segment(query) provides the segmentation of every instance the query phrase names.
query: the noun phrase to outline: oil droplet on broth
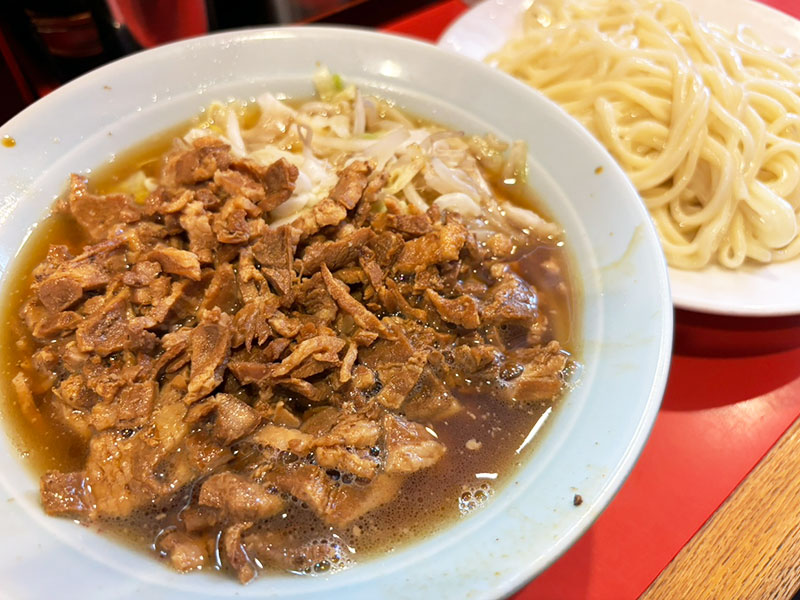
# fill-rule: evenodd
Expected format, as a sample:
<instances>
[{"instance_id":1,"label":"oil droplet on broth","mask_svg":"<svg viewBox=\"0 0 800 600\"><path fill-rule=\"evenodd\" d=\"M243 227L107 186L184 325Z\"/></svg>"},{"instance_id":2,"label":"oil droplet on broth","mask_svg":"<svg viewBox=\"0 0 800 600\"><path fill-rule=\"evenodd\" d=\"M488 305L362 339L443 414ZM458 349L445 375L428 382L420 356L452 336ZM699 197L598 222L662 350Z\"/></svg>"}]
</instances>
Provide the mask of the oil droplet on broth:
<instances>
[{"instance_id":1,"label":"oil droplet on broth","mask_svg":"<svg viewBox=\"0 0 800 600\"><path fill-rule=\"evenodd\" d=\"M17 142L16 141L13 137L7 135L2 138L2 145L5 147L10 148L15 147Z\"/></svg>"}]
</instances>

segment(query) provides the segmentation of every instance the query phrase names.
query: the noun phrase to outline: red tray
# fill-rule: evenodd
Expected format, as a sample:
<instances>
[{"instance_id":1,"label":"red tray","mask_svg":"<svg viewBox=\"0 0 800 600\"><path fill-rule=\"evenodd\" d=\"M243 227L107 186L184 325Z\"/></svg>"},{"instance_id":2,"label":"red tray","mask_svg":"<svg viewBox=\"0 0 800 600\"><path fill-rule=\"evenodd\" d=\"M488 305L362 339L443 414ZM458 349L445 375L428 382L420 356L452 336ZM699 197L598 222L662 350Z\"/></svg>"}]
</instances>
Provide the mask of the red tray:
<instances>
[{"instance_id":1,"label":"red tray","mask_svg":"<svg viewBox=\"0 0 800 600\"><path fill-rule=\"evenodd\" d=\"M515 596L515 600L550 599L602 599L617 600L638 597L698 530L800 414L800 318L741 319L710 316L678 310L676 314L675 344L668 388L650 440L626 484L595 524L564 556ZM386 27L391 31L435 41L450 22L468 8L461 0L447 0ZM800 3L795 0L765 0L768 4L800 19Z\"/></svg>"}]
</instances>

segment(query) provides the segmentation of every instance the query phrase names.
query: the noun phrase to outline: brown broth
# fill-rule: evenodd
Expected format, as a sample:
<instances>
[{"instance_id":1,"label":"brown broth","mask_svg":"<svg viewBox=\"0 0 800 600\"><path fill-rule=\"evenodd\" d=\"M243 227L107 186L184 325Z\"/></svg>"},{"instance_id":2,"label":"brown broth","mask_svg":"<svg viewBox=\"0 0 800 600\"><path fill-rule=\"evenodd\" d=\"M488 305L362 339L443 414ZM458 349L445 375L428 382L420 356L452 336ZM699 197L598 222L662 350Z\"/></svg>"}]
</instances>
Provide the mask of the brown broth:
<instances>
[{"instance_id":1,"label":"brown broth","mask_svg":"<svg viewBox=\"0 0 800 600\"><path fill-rule=\"evenodd\" d=\"M448 449L444 458L431 468L410 475L396 500L362 517L344 531L336 531L344 543L358 548L356 558L384 553L452 524L506 485L536 445L535 441L522 449L523 442L548 406L519 409L474 394L458 396L466 410L435 426L436 434ZM21 415L10 382L22 363L30 358L27 349L32 341L18 315L30 285L32 269L45 258L50 243L66 244L75 254L85 241L72 217L54 213L35 228L11 268L2 297L2 326L0 336L0 408L7 431L28 466L36 477L49 469L68 471L81 468L87 449L67 431L49 419L42 431L35 428ZM570 270L568 253L561 243L542 245L519 262L518 273L538 288L541 308L549 318L553 335L575 356L580 350L578 315L579 287ZM162 155L190 125L185 123L132 148L95 172L91 184L98 193L109 193L134 172L143 168L149 176L157 174ZM134 546L153 548L158 534L178 523L180 512L197 490L185 489L178 492L168 505L154 507L121 521L105 521L97 527ZM295 503L286 512L294 530L316 539L329 538L331 533L309 510ZM542 206L529 191L516 186L499 191L511 200L527 208ZM557 275L542 265L548 261L557 266ZM280 516L265 522L265 526L275 526Z\"/></svg>"},{"instance_id":2,"label":"brown broth","mask_svg":"<svg viewBox=\"0 0 800 600\"><path fill-rule=\"evenodd\" d=\"M18 449L21 456L37 477L46 470L55 469L68 471L80 467L85 456L85 448L71 433L54 422L45 419L40 430L35 427L22 415L10 382L23 362L29 360L27 349L34 343L32 337L18 316L32 280L32 269L45 258L51 242L55 240L69 247L70 251L78 252L85 241L82 231L72 217L61 214L53 214L37 225L14 260L8 274L6 288L1 291L2 325L0 336L0 412L12 442Z\"/></svg>"},{"instance_id":3,"label":"brown broth","mask_svg":"<svg viewBox=\"0 0 800 600\"><path fill-rule=\"evenodd\" d=\"M253 531L261 529L290 532L305 539L337 540L358 550L352 556L357 561L395 551L412 542L442 530L482 506L511 480L515 472L526 460L536 445L535 440L518 452L523 441L545 411L544 406L523 411L495 401L489 409L477 395L458 395L465 410L449 420L433 425L438 436L448 449L444 458L432 467L413 474L407 479L400 494L390 503L361 517L345 530L328 528L307 508L295 501L288 505L286 519L279 515L256 525ZM105 521L102 526L102 534L111 534L122 542L138 549L145 547L155 548L155 542L162 533L178 525L181 510L188 505L196 489L189 488L181 491L167 504L140 511L129 518L118 521ZM466 444L471 440L481 443L480 450L469 450ZM216 565L219 570L227 572L227 567ZM545 425L538 435L547 430Z\"/></svg>"}]
</instances>

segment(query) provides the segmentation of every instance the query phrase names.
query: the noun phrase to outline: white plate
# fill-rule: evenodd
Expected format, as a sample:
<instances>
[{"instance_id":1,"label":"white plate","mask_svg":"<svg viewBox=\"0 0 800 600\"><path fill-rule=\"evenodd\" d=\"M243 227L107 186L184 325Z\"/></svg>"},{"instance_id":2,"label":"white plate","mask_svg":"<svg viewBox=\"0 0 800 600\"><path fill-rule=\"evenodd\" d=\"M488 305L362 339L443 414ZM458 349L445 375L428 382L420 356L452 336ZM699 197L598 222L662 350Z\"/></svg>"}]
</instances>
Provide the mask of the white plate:
<instances>
[{"instance_id":1,"label":"white plate","mask_svg":"<svg viewBox=\"0 0 800 600\"><path fill-rule=\"evenodd\" d=\"M0 286L6 283L8 266L35 221L43 217L70 173L97 166L117 152L196 113L213 99L250 96L266 89L301 96L311 95L310 78L317 60L368 91L392 98L409 110L470 132L492 132L506 139L522 138L529 143L531 183L565 230L584 297L578 309L584 371L576 389L565 397L536 451L486 508L426 539L329 577L264 576L246 587L211 573L181 576L148 554L122 546L68 520L45 517L38 501L38 480L25 466L5 435L0 434L0 532L0 589L13 598L187 599L216 597L313 598L495 598L508 594L545 568L588 528L620 487L640 453L658 410L669 366L672 326L667 273L655 232L632 186L610 157L581 127L524 85L474 61L407 39L362 31L333 28L288 28L233 32L191 40L141 53L91 73L54 92L0 128L0 136L14 136L17 147L0 149ZM572 506L575 492L584 497L582 506ZM477 85L487 93L477 96L471 93ZM597 165L604 168L602 175L592 175Z\"/></svg>"},{"instance_id":2,"label":"white plate","mask_svg":"<svg viewBox=\"0 0 800 600\"><path fill-rule=\"evenodd\" d=\"M669 268L673 302L677 307L711 313L748 316L776 316L800 313L800 259L784 263L777 263L764 266L750 265L734 271L712 266L696 271ZM510 36L521 30L519 14L531 4L531 0L485 0L460 16L444 33L439 41L439 46L479 60L501 47ZM731 30L743 24L750 26L760 37L774 45L800 51L800 21L770 7L750 0L683 0L701 17Z\"/></svg>"}]
</instances>

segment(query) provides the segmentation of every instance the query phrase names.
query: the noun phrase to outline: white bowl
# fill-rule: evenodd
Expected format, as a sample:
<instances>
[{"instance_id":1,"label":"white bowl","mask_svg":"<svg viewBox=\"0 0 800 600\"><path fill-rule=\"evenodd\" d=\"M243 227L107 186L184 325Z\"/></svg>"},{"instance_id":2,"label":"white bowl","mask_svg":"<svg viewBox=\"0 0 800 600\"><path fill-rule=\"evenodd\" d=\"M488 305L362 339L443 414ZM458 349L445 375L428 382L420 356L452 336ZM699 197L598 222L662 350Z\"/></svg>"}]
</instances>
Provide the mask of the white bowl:
<instances>
[{"instance_id":1,"label":"white bowl","mask_svg":"<svg viewBox=\"0 0 800 600\"><path fill-rule=\"evenodd\" d=\"M522 84L478 63L405 38L338 28L286 28L232 32L185 41L138 54L88 74L49 95L0 128L0 136L11 135L18 145L0 149L0 282L5 285L9 262L65 185L68 173L98 166L123 149L193 115L213 99L250 96L264 89L307 97L313 91L309 79L318 60L363 89L393 99L415 113L473 133L493 132L505 139L523 139L529 144L530 183L565 231L583 293L579 308L583 371L577 386L555 411L532 456L487 507L429 537L335 575L316 577L277 576L260 578L247 587L213 574L178 575L144 552L133 550L71 521L45 517L38 502L38 482L4 434L0 436L0 481L9 501L0 496L0 528L6 541L0 547L0 579L3 591L15 598L72 597L121 598L271 597L310 598L495 598L512 592L549 565L586 530L614 496L637 459L655 419L666 382L671 349L672 313L665 263L654 230L630 183L607 153L584 130L557 107ZM572 505L576 492L585 500L579 507Z\"/></svg>"}]
</instances>

